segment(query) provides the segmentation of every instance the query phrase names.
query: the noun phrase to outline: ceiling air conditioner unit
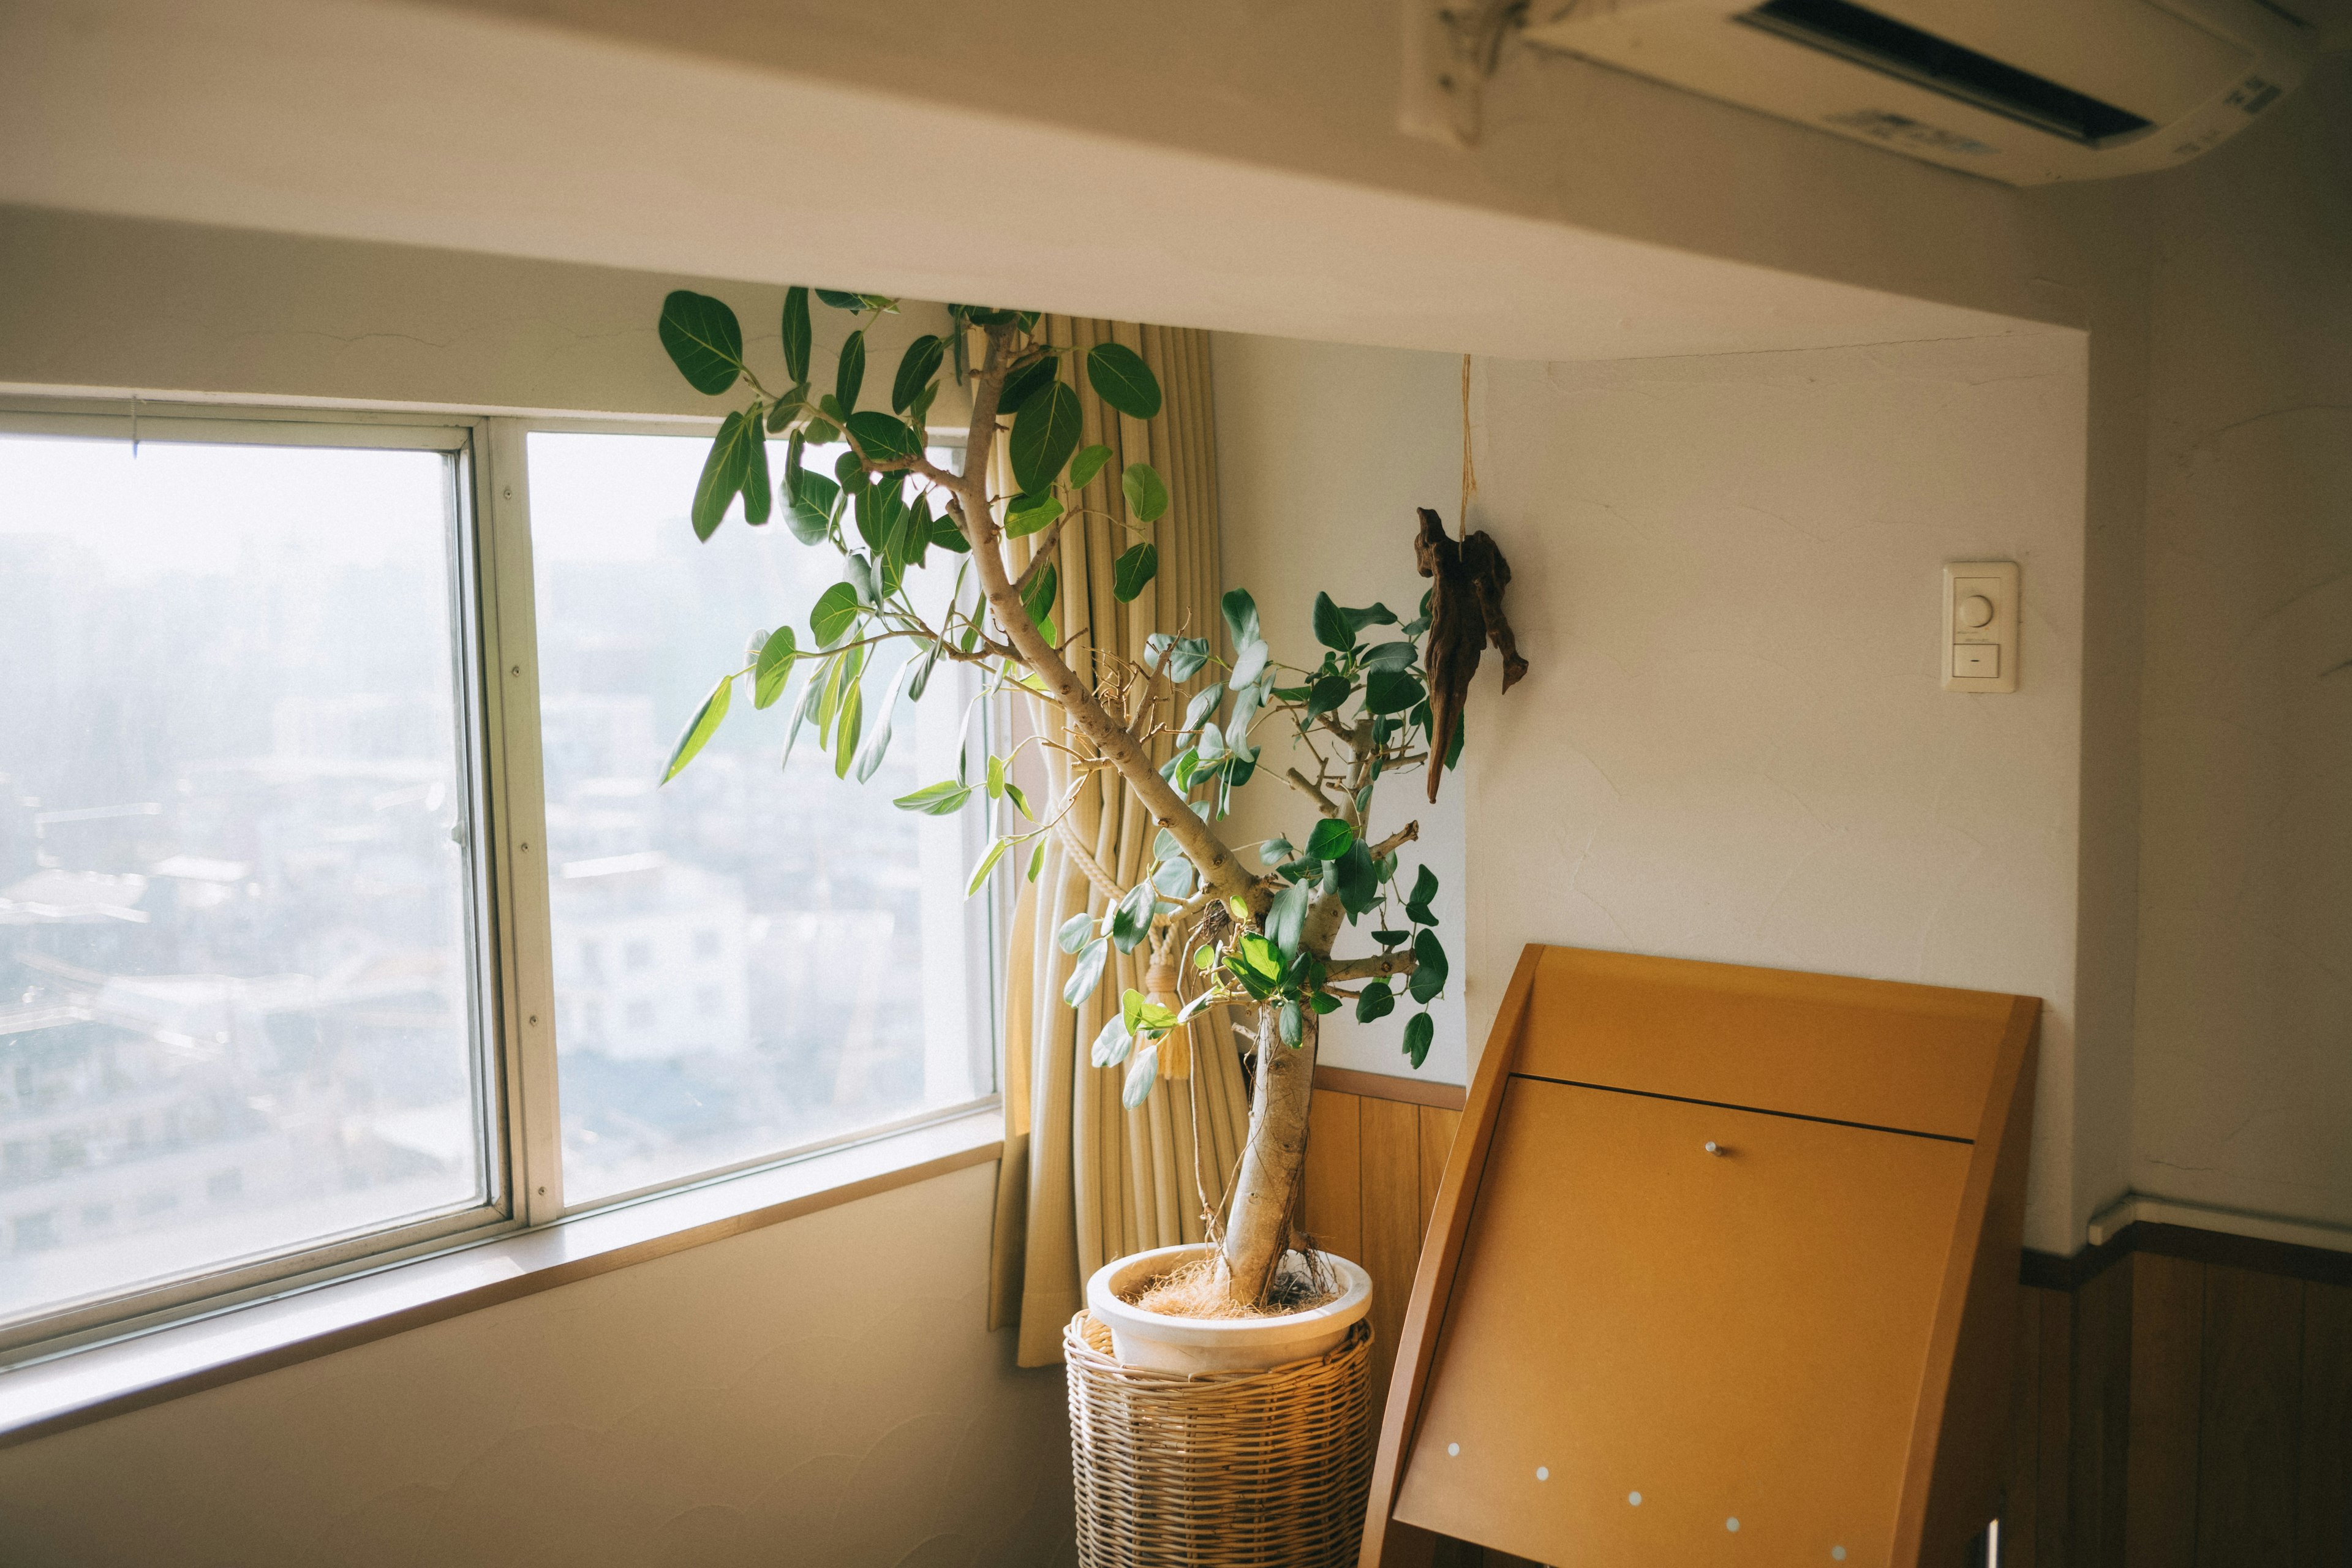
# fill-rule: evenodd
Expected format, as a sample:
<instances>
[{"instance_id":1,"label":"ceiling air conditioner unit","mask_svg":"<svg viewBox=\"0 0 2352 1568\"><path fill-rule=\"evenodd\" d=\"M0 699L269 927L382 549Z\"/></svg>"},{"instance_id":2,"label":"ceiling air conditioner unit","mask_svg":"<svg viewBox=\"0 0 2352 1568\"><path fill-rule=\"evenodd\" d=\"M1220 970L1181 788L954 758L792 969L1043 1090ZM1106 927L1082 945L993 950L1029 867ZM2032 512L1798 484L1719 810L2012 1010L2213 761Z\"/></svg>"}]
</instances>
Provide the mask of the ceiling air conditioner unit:
<instances>
[{"instance_id":1,"label":"ceiling air conditioner unit","mask_svg":"<svg viewBox=\"0 0 2352 1568\"><path fill-rule=\"evenodd\" d=\"M1525 23L1525 39L1664 83L2020 186L2146 172L2186 162L2229 138L2303 79L2313 56L2311 29L2270 0L1874 0L1868 6L1839 0L1534 0Z\"/></svg>"}]
</instances>

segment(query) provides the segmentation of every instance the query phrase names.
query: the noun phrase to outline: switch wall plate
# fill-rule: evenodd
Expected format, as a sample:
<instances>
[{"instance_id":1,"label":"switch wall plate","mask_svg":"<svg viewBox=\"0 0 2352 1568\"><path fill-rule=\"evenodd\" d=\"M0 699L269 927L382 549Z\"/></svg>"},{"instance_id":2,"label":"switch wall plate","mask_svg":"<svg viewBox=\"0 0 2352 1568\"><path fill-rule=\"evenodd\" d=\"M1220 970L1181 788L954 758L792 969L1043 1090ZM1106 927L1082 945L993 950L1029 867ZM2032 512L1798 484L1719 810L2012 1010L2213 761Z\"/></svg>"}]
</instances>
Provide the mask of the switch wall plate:
<instances>
[{"instance_id":1,"label":"switch wall plate","mask_svg":"<svg viewBox=\"0 0 2352 1568\"><path fill-rule=\"evenodd\" d=\"M2019 687L2020 567L2013 562L1948 563L1943 568L1940 662L1942 689L1965 692L2014 692Z\"/></svg>"}]
</instances>

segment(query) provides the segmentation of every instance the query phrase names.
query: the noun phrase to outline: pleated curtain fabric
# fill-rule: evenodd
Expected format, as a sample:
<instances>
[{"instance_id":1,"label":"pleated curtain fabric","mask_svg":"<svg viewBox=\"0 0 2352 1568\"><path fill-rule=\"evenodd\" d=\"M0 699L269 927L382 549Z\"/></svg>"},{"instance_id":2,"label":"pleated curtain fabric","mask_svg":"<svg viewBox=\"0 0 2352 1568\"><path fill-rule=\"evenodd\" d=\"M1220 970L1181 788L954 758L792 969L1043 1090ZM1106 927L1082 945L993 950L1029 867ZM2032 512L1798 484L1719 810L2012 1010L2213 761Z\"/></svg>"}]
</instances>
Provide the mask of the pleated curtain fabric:
<instances>
[{"instance_id":1,"label":"pleated curtain fabric","mask_svg":"<svg viewBox=\"0 0 2352 1568\"><path fill-rule=\"evenodd\" d=\"M1160 1079L1142 1106L1122 1107L1123 1068L1091 1066L1090 1045L1127 988L1142 989L1148 949L1112 958L1094 995L1074 1010L1062 998L1075 959L1059 949L1055 933L1074 913L1105 914L1109 900L1058 837L1049 836L1041 875L1020 889L1009 942L1003 1072L1006 1132L992 1240L990 1327L1017 1323L1019 1365L1058 1364L1064 1327L1083 1304L1084 1280L1104 1263L1138 1251L1203 1239L1202 1209L1216 1211L1235 1172L1247 1121L1246 1093L1228 1016L1213 1008L1191 1024L1193 1069L1188 1080ZM1057 621L1073 669L1088 677L1101 654L1140 659L1152 632L1208 637L1221 659L1231 658L1223 621L1209 340L1200 331L1049 315L1039 329L1052 342L1072 346L1062 374L1078 386L1086 423L1081 445L1101 442L1113 452L1059 536ZM1149 872L1157 827L1107 769L1085 783L1068 824L1095 861L1124 888ZM1162 385L1163 412L1150 425L1123 416L1092 395L1082 370L1087 350L1112 340L1140 353ZM1119 486L1126 464L1148 461L1166 480L1171 506L1154 524L1130 519ZM1113 594L1113 563L1139 542L1156 545L1159 574L1133 602L1121 605ZM1028 724L1048 738L1065 739L1058 709L1024 697ZM1060 800L1072 774L1066 756L1040 745L1051 800ZM1181 702L1222 673L1213 664L1181 689ZM1044 535L1013 542L1016 555Z\"/></svg>"}]
</instances>

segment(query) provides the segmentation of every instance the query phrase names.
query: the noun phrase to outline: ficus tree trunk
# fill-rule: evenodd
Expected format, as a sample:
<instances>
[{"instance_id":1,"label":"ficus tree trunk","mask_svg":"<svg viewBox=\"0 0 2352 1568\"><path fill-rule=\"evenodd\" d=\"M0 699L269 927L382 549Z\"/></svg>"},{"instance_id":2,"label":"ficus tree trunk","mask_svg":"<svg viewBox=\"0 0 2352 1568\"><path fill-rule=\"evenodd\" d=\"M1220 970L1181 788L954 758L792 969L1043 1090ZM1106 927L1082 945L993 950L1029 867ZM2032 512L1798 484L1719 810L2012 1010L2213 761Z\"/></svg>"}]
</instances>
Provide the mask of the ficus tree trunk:
<instances>
[{"instance_id":1,"label":"ficus tree trunk","mask_svg":"<svg viewBox=\"0 0 2352 1568\"><path fill-rule=\"evenodd\" d=\"M1301 1040L1296 1047L1280 1043L1276 1007L1259 1009L1255 1079L1247 1138L1222 1245L1234 1300L1263 1300L1287 1248L1291 1219L1296 1210L1309 1132L1309 1114L1319 1030L1319 1017L1309 1009L1301 1017Z\"/></svg>"}]
</instances>

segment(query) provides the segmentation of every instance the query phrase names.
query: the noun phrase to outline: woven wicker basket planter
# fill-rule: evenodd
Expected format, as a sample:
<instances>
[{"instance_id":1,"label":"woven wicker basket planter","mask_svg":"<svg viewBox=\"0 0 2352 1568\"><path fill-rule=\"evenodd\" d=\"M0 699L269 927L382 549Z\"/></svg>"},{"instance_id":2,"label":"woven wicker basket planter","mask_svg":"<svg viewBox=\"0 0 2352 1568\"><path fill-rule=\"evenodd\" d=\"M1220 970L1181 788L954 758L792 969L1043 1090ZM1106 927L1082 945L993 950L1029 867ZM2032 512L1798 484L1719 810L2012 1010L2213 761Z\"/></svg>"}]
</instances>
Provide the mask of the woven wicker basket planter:
<instances>
[{"instance_id":1,"label":"woven wicker basket planter","mask_svg":"<svg viewBox=\"0 0 2352 1568\"><path fill-rule=\"evenodd\" d=\"M1319 1357L1263 1371L1180 1375L1123 1367L1112 1357L1109 1331L1082 1310L1065 1330L1079 1559L1085 1568L1333 1568L1356 1563L1373 1458L1369 1423L1370 1326L1360 1321L1341 1344Z\"/></svg>"}]
</instances>

